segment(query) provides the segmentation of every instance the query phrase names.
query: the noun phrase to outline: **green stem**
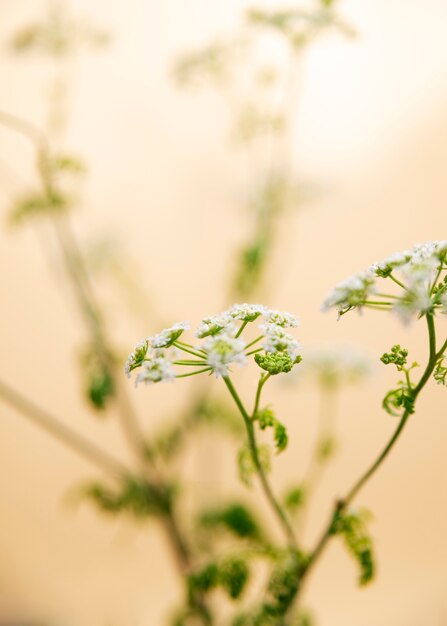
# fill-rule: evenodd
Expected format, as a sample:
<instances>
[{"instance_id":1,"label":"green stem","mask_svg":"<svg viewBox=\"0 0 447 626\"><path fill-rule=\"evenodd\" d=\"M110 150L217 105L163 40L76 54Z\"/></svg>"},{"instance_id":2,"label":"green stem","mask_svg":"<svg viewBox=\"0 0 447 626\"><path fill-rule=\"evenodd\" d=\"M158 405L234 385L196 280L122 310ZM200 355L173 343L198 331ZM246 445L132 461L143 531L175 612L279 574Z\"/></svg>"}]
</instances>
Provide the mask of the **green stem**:
<instances>
[{"instance_id":1,"label":"green stem","mask_svg":"<svg viewBox=\"0 0 447 626\"><path fill-rule=\"evenodd\" d=\"M254 340L248 344L246 345L245 349L247 349L249 348L262 339L263 339L263 335L261 335Z\"/></svg>"},{"instance_id":2,"label":"green stem","mask_svg":"<svg viewBox=\"0 0 447 626\"><path fill-rule=\"evenodd\" d=\"M394 282L406 291L408 291L408 288L400 281L396 278L390 273L388 277Z\"/></svg>"},{"instance_id":3,"label":"green stem","mask_svg":"<svg viewBox=\"0 0 447 626\"><path fill-rule=\"evenodd\" d=\"M263 386L270 377L272 375L268 373L265 375L261 375L260 379L258 383L255 399L255 402L252 414L251 419L254 420L259 408L260 400Z\"/></svg>"},{"instance_id":4,"label":"green stem","mask_svg":"<svg viewBox=\"0 0 447 626\"><path fill-rule=\"evenodd\" d=\"M173 345L183 351L193 355L201 359L207 354L205 353L200 353L196 351L190 347L188 347L184 344L177 341L173 343Z\"/></svg>"},{"instance_id":5,"label":"green stem","mask_svg":"<svg viewBox=\"0 0 447 626\"><path fill-rule=\"evenodd\" d=\"M235 334L235 338L238 338L240 336L247 325L248 323L248 321L244 321L241 325L236 335Z\"/></svg>"},{"instance_id":6,"label":"green stem","mask_svg":"<svg viewBox=\"0 0 447 626\"><path fill-rule=\"evenodd\" d=\"M200 370L198 370L191 372L179 375L176 375L176 378L181 378L188 377L200 374L204 372L210 372L214 368L208 367Z\"/></svg>"},{"instance_id":7,"label":"green stem","mask_svg":"<svg viewBox=\"0 0 447 626\"><path fill-rule=\"evenodd\" d=\"M195 361L191 360L192 361L185 360L182 360L178 361L173 361L173 364L177 365L190 366L202 366L202 368L207 363L203 360L199 361Z\"/></svg>"},{"instance_id":8,"label":"green stem","mask_svg":"<svg viewBox=\"0 0 447 626\"><path fill-rule=\"evenodd\" d=\"M46 411L4 382L0 380L0 395L1 399L14 408L23 416L41 428L71 449L101 469L112 473L121 477L131 473L127 467L107 452L94 444L86 438L64 424L57 418Z\"/></svg>"},{"instance_id":9,"label":"green stem","mask_svg":"<svg viewBox=\"0 0 447 626\"><path fill-rule=\"evenodd\" d=\"M246 356L249 356L259 352L263 350L263 348L260 348L256 349L246 353Z\"/></svg>"},{"instance_id":10,"label":"green stem","mask_svg":"<svg viewBox=\"0 0 447 626\"><path fill-rule=\"evenodd\" d=\"M243 418L245 424L250 452L265 495L275 513L291 547L296 548L296 542L292 528L282 508L278 502L272 490L259 457L259 455L253 423L229 377L228 376L223 379L240 412Z\"/></svg>"},{"instance_id":11,"label":"green stem","mask_svg":"<svg viewBox=\"0 0 447 626\"><path fill-rule=\"evenodd\" d=\"M328 523L310 555L308 563L302 577L301 582L306 578L308 574L314 567L332 535L332 531L334 520L338 514L346 508L352 501L358 493L376 472L387 457L398 440L407 422L410 415L409 411L405 410L400 420L398 425L388 443L370 467L361 476L350 489L345 496L337 501ZM429 357L427 365L419 382L415 388L411 390L412 397L414 402L432 374L441 351L447 347L447 340L443 345L440 351L436 353L436 339L434 321L432 314L427 314L426 318L428 330L429 342ZM302 584L296 598L301 594Z\"/></svg>"}]
</instances>

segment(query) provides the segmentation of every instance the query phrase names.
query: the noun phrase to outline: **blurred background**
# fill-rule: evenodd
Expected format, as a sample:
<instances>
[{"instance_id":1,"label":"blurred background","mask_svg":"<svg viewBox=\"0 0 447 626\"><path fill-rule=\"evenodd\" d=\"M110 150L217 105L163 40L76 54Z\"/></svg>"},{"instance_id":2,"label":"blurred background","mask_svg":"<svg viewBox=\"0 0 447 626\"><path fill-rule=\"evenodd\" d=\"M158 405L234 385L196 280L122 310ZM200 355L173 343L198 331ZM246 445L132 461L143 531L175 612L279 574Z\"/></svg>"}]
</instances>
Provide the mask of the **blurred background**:
<instances>
[{"instance_id":1,"label":"blurred background","mask_svg":"<svg viewBox=\"0 0 447 626\"><path fill-rule=\"evenodd\" d=\"M82 20L86 43L57 55L27 48L26 29L49 18L56 5L42 0L0 0L0 110L43 128L58 149L81 156L88 171L77 180L71 222L93 275L92 283L122 364L137 340L183 318L195 324L241 297L297 313L301 319L298 335L308 354L325 346L353 346L371 362L369 379L346 387L337 397L337 453L315 496L306 527L310 542L319 534L334 501L375 456L396 424L381 410L381 399L397 376L379 365L379 356L396 341L408 347L414 359L423 359L426 351L425 327L416 323L404 328L396 318L371 311L342 318L320 312L321 302L335 283L377 260L420 241L446 238L447 84L446 4L441 0L409 3L404 0L340 0L336 7L343 25L326 29L301 50L294 65L293 90L285 114L288 132L266 151L264 138L252 140L253 115L237 136L234 123L240 100L278 108L281 80L251 85L256 62L282 67L285 52L272 35L257 42L254 59L233 45L236 82L204 80L202 85L184 88L178 60L216 41L232 41L252 7L271 12L285 7L281 1L139 0L68 0L58 4L60 15ZM182 594L171 555L156 524L106 517L78 497L77 486L95 476L95 468L24 419L14 407L0 402L0 623L117 626L162 624ZM354 565L337 543L331 546L309 583L305 597L320 626L443 626L447 625L446 456L445 389L430 385L395 452L357 501L374 512L373 531L379 568L376 582L365 589L356 588ZM124 461L130 461L113 408L95 412L86 398L80 369L88 337L64 268L56 234L44 219L11 221L19 196L38 185L33 144L9 125L0 126L1 275L0 378ZM273 484L296 482L306 467L316 434L317 385L298 375L289 384L274 381L267 394L290 431L290 450L274 461ZM248 286L234 281L242 249L260 222L251 208L254 195L286 153L290 196L285 210L260 227L275 230L261 278L251 277ZM218 436L211 445L203 431L190 440L182 471L193 503L210 495L239 490L233 447ZM140 411L142 428L149 434L184 409L201 385L187 379L171 387L125 388ZM256 373L244 373L242 391L251 397ZM220 381L207 380L214 394ZM311 4L295 1L284 8Z\"/></svg>"}]
</instances>

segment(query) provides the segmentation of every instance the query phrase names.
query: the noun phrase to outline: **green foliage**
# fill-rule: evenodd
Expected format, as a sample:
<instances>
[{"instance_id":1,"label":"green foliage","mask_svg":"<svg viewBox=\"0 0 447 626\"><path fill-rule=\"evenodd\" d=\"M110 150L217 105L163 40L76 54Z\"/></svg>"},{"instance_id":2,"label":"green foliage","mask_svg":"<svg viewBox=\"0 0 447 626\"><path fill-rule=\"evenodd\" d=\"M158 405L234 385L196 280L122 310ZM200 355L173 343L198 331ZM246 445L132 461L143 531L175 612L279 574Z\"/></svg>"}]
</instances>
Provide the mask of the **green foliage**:
<instances>
[{"instance_id":1,"label":"green foliage","mask_svg":"<svg viewBox=\"0 0 447 626\"><path fill-rule=\"evenodd\" d=\"M285 427L275 416L271 408L267 407L256 413L255 418L258 422L261 430L265 430L267 428L272 428L274 433L274 439L277 452L278 453L282 452L287 446L288 442L288 435Z\"/></svg>"},{"instance_id":2,"label":"green foliage","mask_svg":"<svg viewBox=\"0 0 447 626\"><path fill-rule=\"evenodd\" d=\"M274 569L269 579L263 602L259 605L254 607L249 611L237 615L232 622L232 626L277 626L284 623L283 620L285 616L292 604L300 585L301 578L305 570L307 563L307 557L296 550L288 550Z\"/></svg>"},{"instance_id":3,"label":"green foliage","mask_svg":"<svg viewBox=\"0 0 447 626\"><path fill-rule=\"evenodd\" d=\"M283 497L284 506L292 513L296 513L306 502L306 489L302 486L293 487L286 491Z\"/></svg>"},{"instance_id":4,"label":"green foliage","mask_svg":"<svg viewBox=\"0 0 447 626\"><path fill-rule=\"evenodd\" d=\"M325 462L329 460L333 455L336 448L336 443L334 437L327 435L321 439L318 443L317 449L316 451L317 457L320 462Z\"/></svg>"},{"instance_id":5,"label":"green foliage","mask_svg":"<svg viewBox=\"0 0 447 626\"><path fill-rule=\"evenodd\" d=\"M386 412L390 415L400 417L400 410L402 408L410 414L414 413L415 409L414 404L415 400L414 395L404 382L400 381L399 383L399 387L388 392L383 400L382 405Z\"/></svg>"},{"instance_id":6,"label":"green foliage","mask_svg":"<svg viewBox=\"0 0 447 626\"><path fill-rule=\"evenodd\" d=\"M334 517L331 530L331 534L341 536L350 552L357 561L360 568L359 585L363 586L367 584L373 579L375 571L375 564L373 552L372 541L367 531L366 524L370 516L364 510L358 513L352 512L345 512L342 510L338 510Z\"/></svg>"},{"instance_id":7,"label":"green foliage","mask_svg":"<svg viewBox=\"0 0 447 626\"><path fill-rule=\"evenodd\" d=\"M256 196L252 204L251 209L255 217L255 222L252 229L252 234L250 238L242 248L238 261L234 287L237 293L243 295L248 295L260 281L275 235L275 221L284 210L290 191L289 186L282 176L274 175L269 178Z\"/></svg>"},{"instance_id":8,"label":"green foliage","mask_svg":"<svg viewBox=\"0 0 447 626\"><path fill-rule=\"evenodd\" d=\"M113 489L98 483L92 483L86 486L84 490L85 495L90 499L102 510L108 513L116 514L121 513L126 513L136 518L144 518L154 515L161 515L165 514L171 510L174 487L168 486L163 489L139 478L135 477L128 477L122 480L120 489Z\"/></svg>"},{"instance_id":9,"label":"green foliage","mask_svg":"<svg viewBox=\"0 0 447 626\"><path fill-rule=\"evenodd\" d=\"M53 190L45 193L37 192L27 194L17 199L14 204L10 212L10 220L13 225L17 225L21 223L26 219L30 218L39 217L43 215L55 215L67 211L71 205L70 199L58 191Z\"/></svg>"},{"instance_id":10,"label":"green foliage","mask_svg":"<svg viewBox=\"0 0 447 626\"><path fill-rule=\"evenodd\" d=\"M183 86L194 87L202 87L209 82L219 84L224 83L228 78L231 65L234 60L234 56L239 47L237 42L224 43L222 42L216 42L198 51L187 55L180 59L174 68L173 74L178 83Z\"/></svg>"},{"instance_id":11,"label":"green foliage","mask_svg":"<svg viewBox=\"0 0 447 626\"><path fill-rule=\"evenodd\" d=\"M297 615L292 619L291 626L314 626L315 622L311 614L307 611L299 611Z\"/></svg>"},{"instance_id":12,"label":"green foliage","mask_svg":"<svg viewBox=\"0 0 447 626\"><path fill-rule=\"evenodd\" d=\"M238 467L239 473L239 477L242 483L248 487L252 487L252 479L256 472L256 467L253 460L251 452L248 446L244 446L239 450L237 458Z\"/></svg>"},{"instance_id":13,"label":"green foliage","mask_svg":"<svg viewBox=\"0 0 447 626\"><path fill-rule=\"evenodd\" d=\"M55 154L50 156L42 154L39 165L43 182L42 189L25 194L17 199L14 203L9 217L12 224L17 225L29 218L37 218L45 215L53 217L70 210L74 203L74 195L69 189L70 185L77 182L79 176L84 173L86 169L82 160L78 157L66 154Z\"/></svg>"},{"instance_id":14,"label":"green foliage","mask_svg":"<svg viewBox=\"0 0 447 626\"><path fill-rule=\"evenodd\" d=\"M66 15L62 5L56 5L49 13L43 21L32 23L21 29L15 34L11 42L11 49L17 53L36 53L55 58L66 56L83 46L93 48L101 47L108 43L110 38L108 34L98 29L90 22L85 19L75 20Z\"/></svg>"},{"instance_id":15,"label":"green foliage","mask_svg":"<svg viewBox=\"0 0 447 626\"><path fill-rule=\"evenodd\" d=\"M114 397L115 389L113 378L108 368L100 358L94 349L88 349L84 354L81 361L83 369L84 384L85 394L91 405L96 409L100 411L106 408L110 400Z\"/></svg>"},{"instance_id":16,"label":"green foliage","mask_svg":"<svg viewBox=\"0 0 447 626\"><path fill-rule=\"evenodd\" d=\"M444 354L437 362L433 374L433 376L437 383L442 385L447 386L447 382L446 378L447 374L447 366L443 365L445 357L444 358Z\"/></svg>"},{"instance_id":17,"label":"green foliage","mask_svg":"<svg viewBox=\"0 0 447 626\"><path fill-rule=\"evenodd\" d=\"M266 371L271 375L276 375L282 373L286 373L290 372L294 365L300 363L302 358L299 354L294 361L287 353L283 352L270 353L266 353L258 353L254 355L255 362L257 363L260 368Z\"/></svg>"},{"instance_id":18,"label":"green foliage","mask_svg":"<svg viewBox=\"0 0 447 626\"><path fill-rule=\"evenodd\" d=\"M207 593L219 587L226 591L226 592L231 599L238 599L244 591L249 580L250 572L246 560L240 557L227 557L221 560L209 563L200 570L189 575L188 579L190 592Z\"/></svg>"},{"instance_id":19,"label":"green foliage","mask_svg":"<svg viewBox=\"0 0 447 626\"><path fill-rule=\"evenodd\" d=\"M399 344L395 344L391 349L390 353L384 353L380 359L385 365L392 364L396 365L397 371L402 371L407 362L408 350L403 348Z\"/></svg>"},{"instance_id":20,"label":"green foliage","mask_svg":"<svg viewBox=\"0 0 447 626\"><path fill-rule=\"evenodd\" d=\"M212 530L220 528L225 528L238 537L259 540L261 536L261 531L253 513L246 506L239 503L235 503L227 506L206 511L200 516L199 521L201 526Z\"/></svg>"},{"instance_id":21,"label":"green foliage","mask_svg":"<svg viewBox=\"0 0 447 626\"><path fill-rule=\"evenodd\" d=\"M324 29L335 26L346 33L352 34L352 31L344 24L338 20L331 10L335 0L320 0L320 6L316 8L313 12L300 10L300 9L276 11L268 11L257 9L252 9L247 12L247 19L249 24L255 26L271 30L285 37L294 48L299 48L306 45Z\"/></svg>"}]
</instances>

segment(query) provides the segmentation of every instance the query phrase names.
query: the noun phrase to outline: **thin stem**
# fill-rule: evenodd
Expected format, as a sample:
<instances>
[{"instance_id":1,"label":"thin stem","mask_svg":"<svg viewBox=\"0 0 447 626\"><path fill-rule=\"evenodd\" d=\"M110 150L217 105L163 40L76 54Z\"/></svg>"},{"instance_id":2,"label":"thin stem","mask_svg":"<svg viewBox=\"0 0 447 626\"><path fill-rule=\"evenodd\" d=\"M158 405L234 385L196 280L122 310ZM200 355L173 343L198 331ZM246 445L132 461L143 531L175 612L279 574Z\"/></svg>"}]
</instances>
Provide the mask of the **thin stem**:
<instances>
[{"instance_id":1,"label":"thin stem","mask_svg":"<svg viewBox=\"0 0 447 626\"><path fill-rule=\"evenodd\" d=\"M337 501L328 523L310 555L306 569L301 580L301 583L315 565L332 535L332 531L334 520L338 514L346 508L369 480L376 472L387 457L398 440L407 422L410 415L409 411L405 410L392 436L385 447L370 467L361 476L354 484L344 497ZM434 321L432 314L426 314L426 318L428 330L429 342L429 357L427 365L419 382L415 388L411 390L413 402L415 402L417 397L429 379L436 365L437 359L441 351L436 352L436 339ZM441 349L447 348L447 340ZM302 584L297 597L301 594Z\"/></svg>"},{"instance_id":2,"label":"thin stem","mask_svg":"<svg viewBox=\"0 0 447 626\"><path fill-rule=\"evenodd\" d=\"M390 279L402 288L407 291L408 289L405 285L394 276L390 273L388 276Z\"/></svg>"},{"instance_id":3,"label":"thin stem","mask_svg":"<svg viewBox=\"0 0 447 626\"><path fill-rule=\"evenodd\" d=\"M201 366L203 367L207 363L203 360L199 361L195 361L191 360L192 361L184 360L181 360L177 361L173 361L173 364L177 365L190 366Z\"/></svg>"},{"instance_id":4,"label":"thin stem","mask_svg":"<svg viewBox=\"0 0 447 626\"><path fill-rule=\"evenodd\" d=\"M254 340L248 344L246 345L245 349L247 349L252 346L256 343L262 339L263 339L263 335L261 335Z\"/></svg>"},{"instance_id":5,"label":"thin stem","mask_svg":"<svg viewBox=\"0 0 447 626\"><path fill-rule=\"evenodd\" d=\"M335 413L336 395L337 388L333 385L321 384L320 393L320 402L318 416L318 421L317 434L312 454L303 478L302 483L304 489L305 505L299 518L300 534L304 534L311 498L315 493L323 475L323 463L329 459L321 457L321 449L323 442L333 438Z\"/></svg>"},{"instance_id":6,"label":"thin stem","mask_svg":"<svg viewBox=\"0 0 447 626\"><path fill-rule=\"evenodd\" d=\"M87 270L81 253L67 216L61 215L51 218L67 272L70 278L82 313L91 335L93 344L111 377L115 388L115 396L124 433L140 464L144 466L153 459L137 418L124 386L106 334L100 310L91 287ZM28 138L35 145L37 156L37 165L44 193L49 196L53 195L54 187L50 165L50 151L45 135L25 120L0 111L0 124L6 126ZM91 460L95 457L99 449L89 448L89 442L77 439L75 434L57 426L48 414L41 412L35 405L27 404L17 395L12 394L10 389L9 398L14 398L17 406L22 405L23 413L30 417L32 413L34 421L53 434L77 446L78 451L90 452ZM189 549L180 531L174 511L168 511L161 519L166 530L176 559L183 574L191 568ZM203 599L195 594L191 599L191 603L200 613L205 624L212 624ZM152 464L151 470L158 487L163 488L164 481ZM203 354L194 354L202 358Z\"/></svg>"},{"instance_id":7,"label":"thin stem","mask_svg":"<svg viewBox=\"0 0 447 626\"><path fill-rule=\"evenodd\" d=\"M256 349L246 353L246 356L249 356L259 352L263 350L263 348L260 348Z\"/></svg>"},{"instance_id":8,"label":"thin stem","mask_svg":"<svg viewBox=\"0 0 447 626\"><path fill-rule=\"evenodd\" d=\"M258 383L255 399L255 402L252 414L251 419L254 420L259 408L260 400L263 386L270 377L271 376L268 372L266 375L261 375L260 379Z\"/></svg>"},{"instance_id":9,"label":"thin stem","mask_svg":"<svg viewBox=\"0 0 447 626\"><path fill-rule=\"evenodd\" d=\"M248 323L248 321L244 321L240 327L236 335L235 336L237 339L240 336L247 325Z\"/></svg>"},{"instance_id":10,"label":"thin stem","mask_svg":"<svg viewBox=\"0 0 447 626\"><path fill-rule=\"evenodd\" d=\"M178 338L175 343L179 344L180 346L184 346L188 348L195 349L204 355L206 355L206 353L203 349L199 348L196 348L192 345L188 343L180 341Z\"/></svg>"},{"instance_id":11,"label":"thin stem","mask_svg":"<svg viewBox=\"0 0 447 626\"><path fill-rule=\"evenodd\" d=\"M179 375L176 375L176 378L181 378L188 377L200 374L204 372L208 372L212 371L213 368L212 367L209 367L198 370L191 372Z\"/></svg>"},{"instance_id":12,"label":"thin stem","mask_svg":"<svg viewBox=\"0 0 447 626\"><path fill-rule=\"evenodd\" d=\"M243 418L246 428L250 452L262 486L265 495L276 515L287 538L289 545L294 548L296 547L296 542L292 528L282 508L278 502L272 490L259 457L259 455L253 422L243 404L237 392L228 376L223 379L240 412Z\"/></svg>"},{"instance_id":13,"label":"thin stem","mask_svg":"<svg viewBox=\"0 0 447 626\"><path fill-rule=\"evenodd\" d=\"M203 357L207 354L205 353L200 353L189 347L188 347L184 344L180 343L176 341L173 345L183 351L193 355L199 358L203 359Z\"/></svg>"},{"instance_id":14,"label":"thin stem","mask_svg":"<svg viewBox=\"0 0 447 626\"><path fill-rule=\"evenodd\" d=\"M118 476L129 475L131 472L127 467L109 453L97 446L88 439L62 423L61 421L14 389L6 383L0 380L0 395L1 399L11 406L18 410L21 415L34 423L81 456L94 464L101 469L112 473Z\"/></svg>"}]
</instances>

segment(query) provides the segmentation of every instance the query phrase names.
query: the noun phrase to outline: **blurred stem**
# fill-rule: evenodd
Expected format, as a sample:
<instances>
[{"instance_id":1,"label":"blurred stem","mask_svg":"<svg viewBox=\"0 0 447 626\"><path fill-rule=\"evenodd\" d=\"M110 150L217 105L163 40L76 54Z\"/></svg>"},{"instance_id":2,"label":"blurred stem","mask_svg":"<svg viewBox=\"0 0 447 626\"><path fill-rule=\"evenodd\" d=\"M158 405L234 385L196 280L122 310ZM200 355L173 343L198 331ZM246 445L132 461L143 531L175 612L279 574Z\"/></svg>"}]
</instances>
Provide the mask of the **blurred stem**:
<instances>
[{"instance_id":1,"label":"blurred stem","mask_svg":"<svg viewBox=\"0 0 447 626\"><path fill-rule=\"evenodd\" d=\"M246 429L250 452L263 490L265 495L277 517L287 539L288 543L292 548L296 548L296 542L292 528L287 518L285 513L277 500L270 485L260 459L252 417L250 417L241 400L229 377L226 375L223 379L241 414L243 418Z\"/></svg>"},{"instance_id":2,"label":"blurred stem","mask_svg":"<svg viewBox=\"0 0 447 626\"><path fill-rule=\"evenodd\" d=\"M116 401L123 431L131 448L134 452L137 460L150 482L155 482L160 489L164 486L164 480L153 465L153 459L133 408L130 402L114 357L114 351L111 347L104 328L101 312L91 287L87 271L68 216L61 215L51 219L61 251L65 266L87 327L99 356L112 379L116 395ZM28 138L36 148L38 171L40 175L44 193L51 196L53 191L53 184L50 166L50 149L45 136L32 125L18 117L0 111L0 124L18 132ZM190 551L173 510L169 510L161 519L181 573L184 577L192 568ZM89 446L87 441L83 442L67 431L56 426L53 421L45 420L42 412L32 411L35 417L34 421L60 438L65 437L65 441L77 442L78 450L84 449L85 454ZM204 625L211 624L209 613L201 597L194 593L190 600L191 604L203 618ZM33 405L25 405L23 400L15 396L16 406L30 409ZM93 451L90 447L91 456L93 460ZM13 396L10 391L9 395L10 401ZM31 412L25 412L30 416Z\"/></svg>"},{"instance_id":3,"label":"blurred stem","mask_svg":"<svg viewBox=\"0 0 447 626\"><path fill-rule=\"evenodd\" d=\"M23 416L44 430L72 450L95 465L100 469L120 477L126 475L130 475L131 471L123 464L108 452L100 448L85 437L64 424L58 419L6 383L0 380L0 398L5 402L14 408Z\"/></svg>"},{"instance_id":4,"label":"blurred stem","mask_svg":"<svg viewBox=\"0 0 447 626\"><path fill-rule=\"evenodd\" d=\"M317 489L322 479L325 465L328 459L322 456L322 447L327 442L333 440L336 409L337 390L335 386L322 383L320 385L318 420L317 433L315 444L309 463L303 479L302 484L304 491L304 505L299 520L300 534L304 534L310 506L310 502Z\"/></svg>"},{"instance_id":5,"label":"blurred stem","mask_svg":"<svg viewBox=\"0 0 447 626\"><path fill-rule=\"evenodd\" d=\"M308 563L302 577L300 587L295 600L298 600L303 588L303 582L320 558L330 539L333 535L332 531L334 522L338 515L347 508L359 492L381 466L397 442L412 412L405 410L402 415L396 429L385 447L374 462L361 476L354 484L344 497L337 500L328 523L316 544L310 555ZM437 361L447 347L447 340L437 353L436 348L436 338L433 314L429 313L425 315L428 330L429 350L428 362L423 374L418 383L410 392L414 403L422 390L433 373Z\"/></svg>"}]
</instances>

